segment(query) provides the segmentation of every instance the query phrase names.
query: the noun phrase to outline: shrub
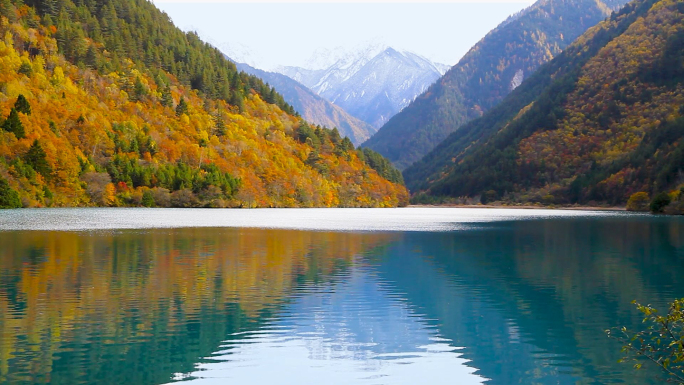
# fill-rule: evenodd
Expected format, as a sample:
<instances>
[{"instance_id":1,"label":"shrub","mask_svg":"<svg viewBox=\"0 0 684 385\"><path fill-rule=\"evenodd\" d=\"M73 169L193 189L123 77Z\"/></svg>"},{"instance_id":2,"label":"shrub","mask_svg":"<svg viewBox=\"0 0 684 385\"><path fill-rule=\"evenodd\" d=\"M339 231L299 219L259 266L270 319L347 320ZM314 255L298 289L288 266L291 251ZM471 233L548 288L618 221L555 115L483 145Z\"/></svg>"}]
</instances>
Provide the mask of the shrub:
<instances>
[{"instance_id":1,"label":"shrub","mask_svg":"<svg viewBox=\"0 0 684 385\"><path fill-rule=\"evenodd\" d=\"M488 203L496 201L498 199L498 195L496 191L492 190L490 190L482 194L480 200L482 204L488 204Z\"/></svg>"},{"instance_id":2,"label":"shrub","mask_svg":"<svg viewBox=\"0 0 684 385\"><path fill-rule=\"evenodd\" d=\"M679 201L674 201L664 208L664 213L670 215L684 215L684 200L677 200Z\"/></svg>"},{"instance_id":3,"label":"shrub","mask_svg":"<svg viewBox=\"0 0 684 385\"><path fill-rule=\"evenodd\" d=\"M116 201L114 196L115 192L114 186L111 182L111 178L108 173L88 172L81 176L81 180L87 184L86 190L92 201L92 202L98 206L110 206Z\"/></svg>"},{"instance_id":4,"label":"shrub","mask_svg":"<svg viewBox=\"0 0 684 385\"><path fill-rule=\"evenodd\" d=\"M671 203L671 199L668 193L662 192L656 196L653 200L650 205L651 212L656 213L663 213L665 207Z\"/></svg>"},{"instance_id":5,"label":"shrub","mask_svg":"<svg viewBox=\"0 0 684 385\"><path fill-rule=\"evenodd\" d=\"M191 190L187 189L183 189L173 192L171 195L171 205L174 207L185 208L196 207L199 203L197 197L193 194Z\"/></svg>"},{"instance_id":6,"label":"shrub","mask_svg":"<svg viewBox=\"0 0 684 385\"><path fill-rule=\"evenodd\" d=\"M627 355L620 362L633 361L635 369L641 369L644 362L659 368L666 377L662 379L668 382L684 385L684 298L673 302L670 306L668 313L664 315L660 315L657 310L649 305L645 306L635 302L637 308L644 316L642 329L637 332L631 331L624 327L607 330L608 336L618 339L623 345L622 351Z\"/></svg>"},{"instance_id":7,"label":"shrub","mask_svg":"<svg viewBox=\"0 0 684 385\"><path fill-rule=\"evenodd\" d=\"M152 193L155 204L158 207L171 207L171 194L168 189L164 188L157 187L157 188L152 189Z\"/></svg>"},{"instance_id":8,"label":"shrub","mask_svg":"<svg viewBox=\"0 0 684 385\"><path fill-rule=\"evenodd\" d=\"M548 194L542 197L543 204L550 205L555 204L556 199L555 198L552 194Z\"/></svg>"},{"instance_id":9,"label":"shrub","mask_svg":"<svg viewBox=\"0 0 684 385\"><path fill-rule=\"evenodd\" d=\"M650 198L647 192L637 192L630 196L626 207L627 211L631 211L644 212L649 211Z\"/></svg>"}]
</instances>

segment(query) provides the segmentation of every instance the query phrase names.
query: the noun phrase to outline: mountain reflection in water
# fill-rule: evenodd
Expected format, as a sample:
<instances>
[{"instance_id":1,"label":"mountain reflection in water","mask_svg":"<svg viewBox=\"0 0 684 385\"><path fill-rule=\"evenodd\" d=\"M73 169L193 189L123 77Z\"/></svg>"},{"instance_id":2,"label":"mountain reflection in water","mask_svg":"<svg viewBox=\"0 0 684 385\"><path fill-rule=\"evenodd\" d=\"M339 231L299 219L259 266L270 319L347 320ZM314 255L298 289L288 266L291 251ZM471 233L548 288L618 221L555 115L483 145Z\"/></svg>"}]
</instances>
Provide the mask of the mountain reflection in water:
<instances>
[{"instance_id":1,"label":"mountain reflection in water","mask_svg":"<svg viewBox=\"0 0 684 385\"><path fill-rule=\"evenodd\" d=\"M182 380L201 383L314 383L405 384L418 383L501 384L520 383L561 384L658 383L650 370L635 372L629 364L618 364L620 344L606 337L603 330L618 325L639 326L639 317L630 302L635 299L662 307L670 300L684 296L684 222L679 218L607 214L603 216L502 220L447 232L338 232L213 228L114 230L84 232L0 231L0 383L113 383L159 384Z\"/></svg>"}]
</instances>

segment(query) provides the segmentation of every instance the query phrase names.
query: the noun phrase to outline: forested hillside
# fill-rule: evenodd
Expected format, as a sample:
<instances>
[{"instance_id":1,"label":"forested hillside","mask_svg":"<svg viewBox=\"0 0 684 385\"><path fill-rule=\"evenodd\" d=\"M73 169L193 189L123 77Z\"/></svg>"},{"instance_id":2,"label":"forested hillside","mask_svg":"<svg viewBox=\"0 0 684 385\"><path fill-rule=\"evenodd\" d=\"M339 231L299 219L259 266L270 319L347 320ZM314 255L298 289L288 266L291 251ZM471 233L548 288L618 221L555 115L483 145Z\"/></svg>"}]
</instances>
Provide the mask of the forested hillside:
<instances>
[{"instance_id":1,"label":"forested hillside","mask_svg":"<svg viewBox=\"0 0 684 385\"><path fill-rule=\"evenodd\" d=\"M465 55L462 60L412 103L388 122L370 139L362 146L371 148L388 158L400 169L404 169L420 159L450 134L467 122L480 116L499 102L533 73L541 65L551 60L585 31L610 15L611 10L628 1L616 0L605 2L594 0L540 0L529 8L510 18L488 34Z\"/></svg>"},{"instance_id":2,"label":"forested hillside","mask_svg":"<svg viewBox=\"0 0 684 385\"><path fill-rule=\"evenodd\" d=\"M437 200L441 197L482 196L482 201L539 202L550 204L589 203L625 204L632 195L637 194L631 202L634 208L647 208L650 198L657 197L650 209L661 212L669 203L684 209L684 198L679 190L684 181L684 2L672 0L638 0L629 4L619 13L587 32L562 54L526 81L498 106L452 135L420 162L405 171L404 175L410 188L425 192L417 200Z\"/></svg>"},{"instance_id":3,"label":"forested hillside","mask_svg":"<svg viewBox=\"0 0 684 385\"><path fill-rule=\"evenodd\" d=\"M258 93L267 102L276 104L287 113L294 114L294 110L283 101L282 97L256 77L238 73L233 63L226 61L220 51L201 41L195 33L184 33L173 25L168 16L157 9L151 2L144 0L110 0L104 1L90 0L74 2L67 0L29 0L22 2L11 0L3 0L3 14L11 21L20 16L28 29L44 25L57 41L60 54L71 63L96 70L102 74L125 71L132 60L136 68L145 69L161 89L168 85L167 74L173 75L180 83L199 91L208 98L221 99L239 107L244 97L252 90ZM27 4L26 14L12 15L8 8L23 3Z\"/></svg>"},{"instance_id":4,"label":"forested hillside","mask_svg":"<svg viewBox=\"0 0 684 385\"><path fill-rule=\"evenodd\" d=\"M0 0L0 175L0 207L85 206L162 206L190 207L395 206L407 202L406 188L382 178L338 131L313 126L303 121L275 90L257 78L240 72L217 50L173 26L168 17L145 0L80 1L74 4L69 0L27 1Z\"/></svg>"},{"instance_id":5,"label":"forested hillside","mask_svg":"<svg viewBox=\"0 0 684 385\"><path fill-rule=\"evenodd\" d=\"M373 126L352 116L343 109L318 95L302 84L282 74L260 70L243 63L236 63L238 69L258 77L274 87L293 108L307 121L322 126L338 128L342 136L349 137L355 145L361 144L377 131Z\"/></svg>"}]
</instances>

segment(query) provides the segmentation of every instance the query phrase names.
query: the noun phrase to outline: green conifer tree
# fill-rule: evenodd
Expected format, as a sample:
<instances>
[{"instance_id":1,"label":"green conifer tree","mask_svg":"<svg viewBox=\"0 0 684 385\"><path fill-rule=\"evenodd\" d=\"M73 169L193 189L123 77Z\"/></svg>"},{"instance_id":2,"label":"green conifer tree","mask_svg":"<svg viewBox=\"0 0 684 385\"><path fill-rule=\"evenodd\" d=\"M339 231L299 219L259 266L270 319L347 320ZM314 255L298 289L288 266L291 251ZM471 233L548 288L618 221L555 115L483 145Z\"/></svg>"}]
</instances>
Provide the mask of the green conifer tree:
<instances>
[{"instance_id":1,"label":"green conifer tree","mask_svg":"<svg viewBox=\"0 0 684 385\"><path fill-rule=\"evenodd\" d=\"M142 201L142 205L145 207L154 207L155 205L155 201L151 190L146 190L143 192Z\"/></svg>"},{"instance_id":2,"label":"green conifer tree","mask_svg":"<svg viewBox=\"0 0 684 385\"><path fill-rule=\"evenodd\" d=\"M4 178L0 177L0 209L6 209L21 208L22 204L19 195L16 191L11 188L9 184Z\"/></svg>"},{"instance_id":3,"label":"green conifer tree","mask_svg":"<svg viewBox=\"0 0 684 385\"><path fill-rule=\"evenodd\" d=\"M47 160L47 156L44 150L38 141L39 140L35 140L29 150L24 157L24 161L32 167L35 171L39 173L45 177L47 177L51 174L52 170Z\"/></svg>"},{"instance_id":4,"label":"green conifer tree","mask_svg":"<svg viewBox=\"0 0 684 385\"><path fill-rule=\"evenodd\" d=\"M20 94L17 99L15 103L14 108L19 112L29 115L31 114L31 107L29 103L25 97L21 94Z\"/></svg>"},{"instance_id":5,"label":"green conifer tree","mask_svg":"<svg viewBox=\"0 0 684 385\"><path fill-rule=\"evenodd\" d=\"M163 88L160 102L163 106L168 107L172 107L173 105L173 100L171 92L170 87L167 86Z\"/></svg>"},{"instance_id":6,"label":"green conifer tree","mask_svg":"<svg viewBox=\"0 0 684 385\"><path fill-rule=\"evenodd\" d=\"M14 108L12 108L8 117L5 121L2 126L3 129L14 134L17 139L21 139L25 137L25 131L23 125L20 120L17 110Z\"/></svg>"},{"instance_id":7,"label":"green conifer tree","mask_svg":"<svg viewBox=\"0 0 684 385\"><path fill-rule=\"evenodd\" d=\"M216 135L220 137L226 135L226 127L221 113L219 111L214 117L215 127L215 131Z\"/></svg>"},{"instance_id":8,"label":"green conifer tree","mask_svg":"<svg viewBox=\"0 0 684 385\"><path fill-rule=\"evenodd\" d=\"M186 102L185 101L184 97L181 97L181 98L177 106L176 107L176 115L179 116L188 112L188 107Z\"/></svg>"},{"instance_id":9,"label":"green conifer tree","mask_svg":"<svg viewBox=\"0 0 684 385\"><path fill-rule=\"evenodd\" d=\"M134 84L133 97L134 101L140 101L146 96L147 92L147 91L144 85L139 77L136 77L135 83Z\"/></svg>"},{"instance_id":10,"label":"green conifer tree","mask_svg":"<svg viewBox=\"0 0 684 385\"><path fill-rule=\"evenodd\" d=\"M239 92L233 92L229 103L237 108L240 113L243 112L244 108L244 101L241 93Z\"/></svg>"},{"instance_id":11,"label":"green conifer tree","mask_svg":"<svg viewBox=\"0 0 684 385\"><path fill-rule=\"evenodd\" d=\"M27 77L31 77L33 70L31 64L27 62L23 62L20 66L18 70L18 73L26 75Z\"/></svg>"},{"instance_id":12,"label":"green conifer tree","mask_svg":"<svg viewBox=\"0 0 684 385\"><path fill-rule=\"evenodd\" d=\"M86 52L84 61L85 61L86 66L87 66L92 69L97 69L98 67L98 56L97 52L93 46L94 45L89 45L89 46Z\"/></svg>"}]
</instances>

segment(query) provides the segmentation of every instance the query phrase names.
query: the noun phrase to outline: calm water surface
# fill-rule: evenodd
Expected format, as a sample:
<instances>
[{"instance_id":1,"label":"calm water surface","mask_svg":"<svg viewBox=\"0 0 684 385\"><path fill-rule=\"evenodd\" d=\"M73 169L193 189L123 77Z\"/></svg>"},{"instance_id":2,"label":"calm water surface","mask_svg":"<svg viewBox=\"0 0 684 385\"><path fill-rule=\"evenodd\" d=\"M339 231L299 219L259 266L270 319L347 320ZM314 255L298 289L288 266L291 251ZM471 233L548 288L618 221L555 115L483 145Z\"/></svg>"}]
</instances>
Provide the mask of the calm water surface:
<instances>
[{"instance_id":1,"label":"calm water surface","mask_svg":"<svg viewBox=\"0 0 684 385\"><path fill-rule=\"evenodd\" d=\"M0 383L111 384L158 384L182 381L204 384L246 383L325 384L656 384L653 371L634 372L629 364L618 364L620 345L605 336L604 330L614 326L638 327L639 318L630 302L635 299L662 307L674 298L684 297L684 219L612 213L532 210L414 209L386 210L117 210L97 209L0 211Z\"/></svg>"}]
</instances>

